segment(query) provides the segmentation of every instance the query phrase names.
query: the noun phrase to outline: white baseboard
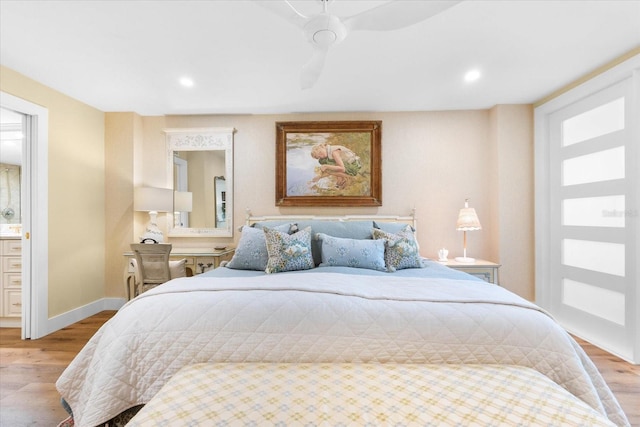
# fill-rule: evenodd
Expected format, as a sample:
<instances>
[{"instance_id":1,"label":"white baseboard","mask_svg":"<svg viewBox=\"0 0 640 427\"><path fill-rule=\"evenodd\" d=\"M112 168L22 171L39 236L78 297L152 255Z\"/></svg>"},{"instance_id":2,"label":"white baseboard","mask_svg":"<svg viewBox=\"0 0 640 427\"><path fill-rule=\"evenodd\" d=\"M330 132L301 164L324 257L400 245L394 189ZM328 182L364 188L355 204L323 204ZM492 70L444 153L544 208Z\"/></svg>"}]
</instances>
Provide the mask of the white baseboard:
<instances>
[{"instance_id":1,"label":"white baseboard","mask_svg":"<svg viewBox=\"0 0 640 427\"><path fill-rule=\"evenodd\" d=\"M125 298L103 298L102 300L104 303L103 311L106 310L118 310L127 302Z\"/></svg>"},{"instance_id":2,"label":"white baseboard","mask_svg":"<svg viewBox=\"0 0 640 427\"><path fill-rule=\"evenodd\" d=\"M117 310L125 304L126 300L123 298L104 298L94 302L48 319L47 326L48 334L56 331L87 318L91 316L106 310Z\"/></svg>"}]
</instances>

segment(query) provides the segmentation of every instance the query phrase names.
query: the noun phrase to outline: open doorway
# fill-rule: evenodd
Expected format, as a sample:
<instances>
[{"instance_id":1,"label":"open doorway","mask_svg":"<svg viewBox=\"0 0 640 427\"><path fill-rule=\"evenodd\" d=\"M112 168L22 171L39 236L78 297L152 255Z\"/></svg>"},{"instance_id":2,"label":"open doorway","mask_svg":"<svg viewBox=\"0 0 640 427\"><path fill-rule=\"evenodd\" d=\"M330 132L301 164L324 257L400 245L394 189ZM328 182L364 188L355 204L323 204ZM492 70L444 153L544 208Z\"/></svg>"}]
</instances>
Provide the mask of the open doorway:
<instances>
[{"instance_id":1,"label":"open doorway","mask_svg":"<svg viewBox=\"0 0 640 427\"><path fill-rule=\"evenodd\" d=\"M19 235L20 249L20 294L19 298L21 335L23 339L38 338L49 334L48 317L48 160L48 109L4 92L0 92L0 108L21 118L21 151L19 187L19 209L16 209L13 193L10 205L5 212L15 223L19 211L19 224L11 224L11 232Z\"/></svg>"},{"instance_id":2,"label":"open doorway","mask_svg":"<svg viewBox=\"0 0 640 427\"><path fill-rule=\"evenodd\" d=\"M21 327L22 307L22 202L22 195L23 147L25 140L26 115L6 108L0 108L0 282L0 327Z\"/></svg>"}]
</instances>

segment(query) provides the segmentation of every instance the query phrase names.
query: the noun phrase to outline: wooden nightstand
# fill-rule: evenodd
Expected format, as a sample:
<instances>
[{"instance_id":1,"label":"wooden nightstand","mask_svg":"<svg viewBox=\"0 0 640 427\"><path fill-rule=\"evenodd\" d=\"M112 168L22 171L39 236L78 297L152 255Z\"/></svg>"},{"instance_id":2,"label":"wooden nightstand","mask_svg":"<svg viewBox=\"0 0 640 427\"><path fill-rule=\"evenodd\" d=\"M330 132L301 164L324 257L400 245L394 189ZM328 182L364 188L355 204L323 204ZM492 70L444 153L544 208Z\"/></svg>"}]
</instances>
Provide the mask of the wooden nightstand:
<instances>
[{"instance_id":1,"label":"wooden nightstand","mask_svg":"<svg viewBox=\"0 0 640 427\"><path fill-rule=\"evenodd\" d=\"M476 259L474 263L461 263L451 259L446 262L442 262L440 263L454 269L465 272L493 284L499 285L499 269L502 265L485 260Z\"/></svg>"}]
</instances>

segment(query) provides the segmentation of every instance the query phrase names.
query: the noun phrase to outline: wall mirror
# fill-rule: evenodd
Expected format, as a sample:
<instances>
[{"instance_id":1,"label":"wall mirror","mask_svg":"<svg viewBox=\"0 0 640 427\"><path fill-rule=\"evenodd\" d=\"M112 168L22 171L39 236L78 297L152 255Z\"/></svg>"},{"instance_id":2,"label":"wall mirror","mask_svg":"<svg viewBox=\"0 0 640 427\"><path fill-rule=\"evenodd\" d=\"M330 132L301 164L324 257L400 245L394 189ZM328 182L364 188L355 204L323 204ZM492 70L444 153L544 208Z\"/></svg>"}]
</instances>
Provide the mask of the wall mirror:
<instances>
[{"instance_id":1,"label":"wall mirror","mask_svg":"<svg viewBox=\"0 0 640 427\"><path fill-rule=\"evenodd\" d=\"M193 128L191 129L165 129L167 144L167 169L168 185L174 189L174 211L168 218L169 228L168 237L233 237L233 136L235 128Z\"/></svg>"}]
</instances>

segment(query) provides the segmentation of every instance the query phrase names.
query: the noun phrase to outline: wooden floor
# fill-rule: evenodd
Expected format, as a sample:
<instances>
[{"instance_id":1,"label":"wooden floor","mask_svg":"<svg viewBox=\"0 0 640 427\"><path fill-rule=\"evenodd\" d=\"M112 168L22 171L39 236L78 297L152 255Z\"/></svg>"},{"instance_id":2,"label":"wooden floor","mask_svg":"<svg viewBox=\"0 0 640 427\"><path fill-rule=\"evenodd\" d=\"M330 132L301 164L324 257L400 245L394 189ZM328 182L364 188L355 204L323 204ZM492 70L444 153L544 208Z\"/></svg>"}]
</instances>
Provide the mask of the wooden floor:
<instances>
[{"instance_id":1,"label":"wooden floor","mask_svg":"<svg viewBox=\"0 0 640 427\"><path fill-rule=\"evenodd\" d=\"M104 322L114 315L115 311L105 311L41 339L24 341L20 339L20 329L0 328L0 427L43 426L54 427L68 415L59 404L60 397L55 387L55 382L65 368L88 340ZM633 426L640 427L640 367L629 364L583 341L578 340L597 366L618 399Z\"/></svg>"},{"instance_id":2,"label":"wooden floor","mask_svg":"<svg viewBox=\"0 0 640 427\"><path fill-rule=\"evenodd\" d=\"M629 420L631 425L635 427L640 427L640 365L633 365L585 341L576 338L577 342L581 345L586 352L593 361L618 400Z\"/></svg>"}]
</instances>

